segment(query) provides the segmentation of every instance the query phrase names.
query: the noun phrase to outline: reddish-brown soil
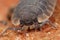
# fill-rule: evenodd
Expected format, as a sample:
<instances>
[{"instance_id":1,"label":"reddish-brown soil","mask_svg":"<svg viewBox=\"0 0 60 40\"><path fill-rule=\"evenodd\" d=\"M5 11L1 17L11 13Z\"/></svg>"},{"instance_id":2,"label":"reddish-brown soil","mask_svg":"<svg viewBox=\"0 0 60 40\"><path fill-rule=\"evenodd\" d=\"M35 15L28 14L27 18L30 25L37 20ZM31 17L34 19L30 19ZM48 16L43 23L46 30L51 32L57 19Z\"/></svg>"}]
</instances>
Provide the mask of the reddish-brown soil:
<instances>
[{"instance_id":1,"label":"reddish-brown soil","mask_svg":"<svg viewBox=\"0 0 60 40\"><path fill-rule=\"evenodd\" d=\"M56 24L56 29L52 29L50 25L44 25L41 31L33 31L26 33L22 34L15 32L12 30L7 30L6 34L5 32L4 35L5 36L0 36L0 40L60 40L60 0L57 0L56 8L55 8L54 12L53 17L50 18L51 21ZM10 24L7 25L11 25L11 22L8 22L7 18L6 17L9 10L9 8L14 7L17 5L18 1L19 0L0 0L0 21L6 21ZM8 26L6 25L0 24L0 33Z\"/></svg>"}]
</instances>

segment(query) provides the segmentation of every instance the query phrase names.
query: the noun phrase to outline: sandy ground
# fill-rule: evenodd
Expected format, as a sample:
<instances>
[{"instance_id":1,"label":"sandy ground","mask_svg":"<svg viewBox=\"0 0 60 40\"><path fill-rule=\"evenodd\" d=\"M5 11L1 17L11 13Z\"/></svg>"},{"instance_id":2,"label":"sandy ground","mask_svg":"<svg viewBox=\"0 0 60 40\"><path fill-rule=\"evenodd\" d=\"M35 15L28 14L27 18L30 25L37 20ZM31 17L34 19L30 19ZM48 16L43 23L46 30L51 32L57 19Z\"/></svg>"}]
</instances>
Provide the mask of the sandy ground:
<instances>
[{"instance_id":1,"label":"sandy ground","mask_svg":"<svg viewBox=\"0 0 60 40\"><path fill-rule=\"evenodd\" d=\"M33 31L26 33L22 34L18 33L15 31L11 30L7 30L6 34L5 32L4 35L5 36L0 36L0 40L60 40L60 0L57 0L56 8L55 8L54 12L53 17L50 18L51 21L56 24L56 28L58 29L54 29L50 27L52 26L48 25L44 25L41 31ZM18 0L0 0L0 21L5 20L3 21L7 21L7 18L6 17L9 10L9 7L10 9L13 5L13 7L16 6L17 2L18 4ZM6 25L0 24L0 33L8 26ZM11 25L11 22L7 22L10 23L7 25Z\"/></svg>"}]
</instances>

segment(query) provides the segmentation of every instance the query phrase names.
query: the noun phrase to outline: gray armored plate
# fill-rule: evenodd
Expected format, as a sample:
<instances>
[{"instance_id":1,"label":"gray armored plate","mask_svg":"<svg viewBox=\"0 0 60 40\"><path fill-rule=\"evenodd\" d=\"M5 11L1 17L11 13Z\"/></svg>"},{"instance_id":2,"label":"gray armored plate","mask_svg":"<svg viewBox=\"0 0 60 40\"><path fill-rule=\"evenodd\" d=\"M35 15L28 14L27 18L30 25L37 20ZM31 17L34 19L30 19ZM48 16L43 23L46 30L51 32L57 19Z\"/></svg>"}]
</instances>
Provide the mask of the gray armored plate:
<instances>
[{"instance_id":1,"label":"gray armored plate","mask_svg":"<svg viewBox=\"0 0 60 40\"><path fill-rule=\"evenodd\" d=\"M14 24L14 22L16 22L17 24L19 24L19 20L20 20L20 18L23 16L23 18L22 18L24 20L24 19L28 19L29 18L30 20L33 19L34 17L37 17L38 20L38 22L44 22L44 21L47 21L51 17L54 11L54 10L57 0L20 0L20 1L16 7L14 11L13 16L12 16L12 22ZM31 13L29 13L29 12L34 12L34 13L32 13L32 15L31 15ZM17 22L15 21L14 20L16 19L17 20ZM24 12L28 12L28 13L24 13ZM25 15L27 18L24 17ZM33 17L32 15L34 15ZM16 18L14 19L14 18ZM30 18L32 18L30 19Z\"/></svg>"},{"instance_id":2,"label":"gray armored plate","mask_svg":"<svg viewBox=\"0 0 60 40\"><path fill-rule=\"evenodd\" d=\"M41 22L47 21L52 15L54 11L54 9L56 5L57 0L43 0L39 3L42 5L40 5L42 12L43 12L41 16L39 14L38 17L38 21Z\"/></svg>"},{"instance_id":3,"label":"gray armored plate","mask_svg":"<svg viewBox=\"0 0 60 40\"><path fill-rule=\"evenodd\" d=\"M37 20L34 18L37 18L38 22L41 22L39 23L43 22L42 26L45 22L46 21L52 16L52 15L54 11L54 10L57 0L20 0L20 1L16 7L13 14L11 19L13 20L11 20L14 25L19 25L20 24L20 20L21 20L25 21L27 24L27 22L31 22L33 20ZM6 27L8 28L4 29L2 33L0 33L0 35L1 35L6 32L7 29L15 30L19 30L26 29L25 27L19 28L12 28ZM50 23L50 24L54 26L54 25ZM27 21L24 20L29 20ZM40 27L35 27L38 28ZM24 23L25 22L23 22L23 23ZM40 26L41 26L41 25L40 24ZM31 27L30 26L30 28L31 28ZM32 26L32 28L33 28L33 27Z\"/></svg>"}]
</instances>

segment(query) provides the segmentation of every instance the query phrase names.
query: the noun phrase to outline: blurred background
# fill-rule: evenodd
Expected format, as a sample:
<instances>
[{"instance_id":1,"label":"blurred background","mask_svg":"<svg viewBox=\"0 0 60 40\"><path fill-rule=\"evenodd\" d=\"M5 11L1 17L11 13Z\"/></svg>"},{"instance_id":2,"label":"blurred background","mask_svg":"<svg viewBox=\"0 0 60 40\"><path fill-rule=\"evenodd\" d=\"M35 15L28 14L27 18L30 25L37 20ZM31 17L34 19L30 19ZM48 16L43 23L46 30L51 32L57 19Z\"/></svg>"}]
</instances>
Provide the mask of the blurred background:
<instances>
[{"instance_id":1,"label":"blurred background","mask_svg":"<svg viewBox=\"0 0 60 40\"><path fill-rule=\"evenodd\" d=\"M44 26L41 31L32 31L28 33L24 34L21 34L11 30L7 30L6 34L5 32L4 35L5 36L0 36L0 40L60 40L60 0L57 0L57 2L54 12L53 16L49 19L58 26L56 28L58 29L56 30L57 29L52 29L50 25L44 25ZM11 22L6 19L8 18L6 18L9 10L11 7L15 7L17 4L19 0L0 0L0 21L7 21L9 26L10 24L12 26ZM0 33L8 26L1 24L0 24Z\"/></svg>"}]
</instances>

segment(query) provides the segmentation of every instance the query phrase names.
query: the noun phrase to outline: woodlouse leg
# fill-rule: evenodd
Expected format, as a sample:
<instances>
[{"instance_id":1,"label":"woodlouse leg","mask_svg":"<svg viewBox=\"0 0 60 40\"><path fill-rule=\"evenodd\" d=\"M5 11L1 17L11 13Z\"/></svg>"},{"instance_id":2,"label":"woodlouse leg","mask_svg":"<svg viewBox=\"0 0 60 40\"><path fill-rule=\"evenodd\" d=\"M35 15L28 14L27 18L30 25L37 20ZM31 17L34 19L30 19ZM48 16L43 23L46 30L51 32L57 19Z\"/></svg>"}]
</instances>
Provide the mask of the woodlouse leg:
<instances>
[{"instance_id":1,"label":"woodlouse leg","mask_svg":"<svg viewBox=\"0 0 60 40\"><path fill-rule=\"evenodd\" d=\"M23 25L25 26L21 27L12 27L14 28L10 27L12 28L8 28L8 30L13 30L14 31L21 32L21 33L28 30L28 26Z\"/></svg>"},{"instance_id":2,"label":"woodlouse leg","mask_svg":"<svg viewBox=\"0 0 60 40\"><path fill-rule=\"evenodd\" d=\"M7 31L9 27L6 27L0 34L0 36L4 36L2 35Z\"/></svg>"},{"instance_id":3,"label":"woodlouse leg","mask_svg":"<svg viewBox=\"0 0 60 40\"><path fill-rule=\"evenodd\" d=\"M35 24L35 30L39 30L40 32L40 25L37 21Z\"/></svg>"},{"instance_id":4,"label":"woodlouse leg","mask_svg":"<svg viewBox=\"0 0 60 40\"><path fill-rule=\"evenodd\" d=\"M28 27L31 29L31 30L35 28L35 25L33 24Z\"/></svg>"},{"instance_id":5,"label":"woodlouse leg","mask_svg":"<svg viewBox=\"0 0 60 40\"><path fill-rule=\"evenodd\" d=\"M1 24L6 25L7 25L7 22L5 21L0 21Z\"/></svg>"},{"instance_id":6,"label":"woodlouse leg","mask_svg":"<svg viewBox=\"0 0 60 40\"><path fill-rule=\"evenodd\" d=\"M49 20L46 22L51 25L53 29L57 29L55 28L57 27L55 23L53 23Z\"/></svg>"},{"instance_id":7,"label":"woodlouse leg","mask_svg":"<svg viewBox=\"0 0 60 40\"><path fill-rule=\"evenodd\" d=\"M9 29L13 29L11 28L9 28L9 26L7 26L9 24L5 21L0 21L0 23L4 25L8 27L5 28L4 28L2 32L0 33L0 37L2 35Z\"/></svg>"},{"instance_id":8,"label":"woodlouse leg","mask_svg":"<svg viewBox=\"0 0 60 40\"><path fill-rule=\"evenodd\" d=\"M28 26L23 25L25 26L22 27L22 31L24 31L28 30Z\"/></svg>"},{"instance_id":9,"label":"woodlouse leg","mask_svg":"<svg viewBox=\"0 0 60 40\"><path fill-rule=\"evenodd\" d=\"M5 29L4 27L4 29L0 34L1 35L3 35L6 31L8 28L7 26ZM7 24L7 22L5 21L0 21L0 23L6 26Z\"/></svg>"},{"instance_id":10,"label":"woodlouse leg","mask_svg":"<svg viewBox=\"0 0 60 40\"><path fill-rule=\"evenodd\" d=\"M0 36L4 36L3 35L7 30L11 30L19 32L18 31L18 29L20 33L21 32L24 30L22 27L8 27L4 29L0 34Z\"/></svg>"}]
</instances>

